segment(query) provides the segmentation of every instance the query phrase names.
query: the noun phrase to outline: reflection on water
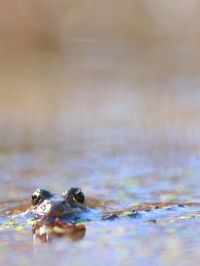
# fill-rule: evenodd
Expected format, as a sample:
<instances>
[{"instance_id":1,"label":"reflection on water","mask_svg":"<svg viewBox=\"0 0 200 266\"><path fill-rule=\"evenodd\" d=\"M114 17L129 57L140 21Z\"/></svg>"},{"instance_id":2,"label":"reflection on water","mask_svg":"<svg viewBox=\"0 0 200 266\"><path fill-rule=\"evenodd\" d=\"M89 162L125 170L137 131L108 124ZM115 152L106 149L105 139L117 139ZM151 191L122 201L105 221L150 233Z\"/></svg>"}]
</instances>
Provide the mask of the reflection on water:
<instances>
[{"instance_id":1,"label":"reflection on water","mask_svg":"<svg viewBox=\"0 0 200 266\"><path fill-rule=\"evenodd\" d=\"M79 241L84 238L84 237L86 233L86 229L85 225L77 225L69 224L65 226L62 223L59 227L59 225L54 225L54 227L44 225L44 224L37 223L33 225L32 229L33 235L34 245L37 245L37 242L43 243L50 244L53 239L67 237L73 241Z\"/></svg>"}]
</instances>

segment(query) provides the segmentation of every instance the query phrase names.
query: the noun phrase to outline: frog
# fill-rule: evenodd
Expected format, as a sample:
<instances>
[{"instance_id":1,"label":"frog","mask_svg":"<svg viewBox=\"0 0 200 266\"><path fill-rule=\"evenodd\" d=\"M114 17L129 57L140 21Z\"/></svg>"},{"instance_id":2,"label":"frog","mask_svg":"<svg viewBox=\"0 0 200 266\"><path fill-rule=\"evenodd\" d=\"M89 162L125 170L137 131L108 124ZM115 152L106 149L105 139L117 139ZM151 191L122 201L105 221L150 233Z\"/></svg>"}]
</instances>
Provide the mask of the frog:
<instances>
[{"instance_id":1,"label":"frog","mask_svg":"<svg viewBox=\"0 0 200 266\"><path fill-rule=\"evenodd\" d=\"M106 221L110 221L125 218L147 222L156 223L165 217L170 220L170 215L168 211L171 211L172 216L177 210L181 218L184 213L189 214L195 210L195 213L199 211L199 203L188 203L166 202L145 203L129 206L126 208L119 209L109 208L107 202L102 203L96 199L91 200L86 198L81 188L75 186L66 190L60 194L53 193L45 189L37 188L31 196L31 202L29 201L29 207L23 212L24 208L23 204L20 208L15 208L2 213L5 215L10 214L8 218L8 222L15 222L16 215L20 215L19 222L26 223L30 218L33 221L32 230L34 237L39 238L43 241L49 242L51 238L55 236L68 235L74 240L82 239L85 235L87 225L91 223Z\"/></svg>"}]
</instances>

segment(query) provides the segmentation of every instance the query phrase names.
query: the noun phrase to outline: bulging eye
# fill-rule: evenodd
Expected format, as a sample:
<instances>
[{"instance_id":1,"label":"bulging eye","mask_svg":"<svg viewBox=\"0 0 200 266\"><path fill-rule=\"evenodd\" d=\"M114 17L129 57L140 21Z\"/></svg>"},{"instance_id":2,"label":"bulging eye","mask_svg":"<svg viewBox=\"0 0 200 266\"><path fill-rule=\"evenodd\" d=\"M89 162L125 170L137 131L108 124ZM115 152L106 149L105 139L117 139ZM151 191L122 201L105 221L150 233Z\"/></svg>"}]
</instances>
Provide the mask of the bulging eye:
<instances>
[{"instance_id":1,"label":"bulging eye","mask_svg":"<svg viewBox=\"0 0 200 266\"><path fill-rule=\"evenodd\" d=\"M41 199L40 190L37 189L32 195L31 197L32 205L36 205Z\"/></svg>"},{"instance_id":2,"label":"bulging eye","mask_svg":"<svg viewBox=\"0 0 200 266\"><path fill-rule=\"evenodd\" d=\"M76 194L74 196L77 201L77 202L82 203L84 203L85 199L84 193L82 191L78 191L74 193Z\"/></svg>"},{"instance_id":3,"label":"bulging eye","mask_svg":"<svg viewBox=\"0 0 200 266\"><path fill-rule=\"evenodd\" d=\"M71 206L74 207L78 207L76 206L80 207L80 205L84 205L85 200L85 196L83 192L82 192L80 188L76 187L71 187L70 189L66 191L62 194L66 200L68 200Z\"/></svg>"}]
</instances>

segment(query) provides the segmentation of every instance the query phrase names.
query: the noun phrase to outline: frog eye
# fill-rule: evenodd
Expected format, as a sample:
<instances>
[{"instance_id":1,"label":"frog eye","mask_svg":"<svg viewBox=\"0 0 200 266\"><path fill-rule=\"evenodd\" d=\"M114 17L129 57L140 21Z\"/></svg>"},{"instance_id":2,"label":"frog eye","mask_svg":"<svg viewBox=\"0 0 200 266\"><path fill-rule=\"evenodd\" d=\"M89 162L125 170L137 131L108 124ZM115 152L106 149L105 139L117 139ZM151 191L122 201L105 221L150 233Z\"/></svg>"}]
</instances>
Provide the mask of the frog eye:
<instances>
[{"instance_id":1,"label":"frog eye","mask_svg":"<svg viewBox=\"0 0 200 266\"><path fill-rule=\"evenodd\" d=\"M85 198L85 196L81 189L77 187L71 187L71 188L63 193L64 198L68 200L71 205L71 206L76 207L84 204Z\"/></svg>"},{"instance_id":2,"label":"frog eye","mask_svg":"<svg viewBox=\"0 0 200 266\"><path fill-rule=\"evenodd\" d=\"M85 199L84 193L80 190L76 190L78 191L75 191L74 196L75 200L80 203L84 203Z\"/></svg>"},{"instance_id":3,"label":"frog eye","mask_svg":"<svg viewBox=\"0 0 200 266\"><path fill-rule=\"evenodd\" d=\"M32 194L31 198L32 202L32 205L36 205L41 199L41 194L39 189L38 189Z\"/></svg>"},{"instance_id":4,"label":"frog eye","mask_svg":"<svg viewBox=\"0 0 200 266\"><path fill-rule=\"evenodd\" d=\"M32 205L35 205L42 201L46 199L48 199L52 197L52 195L49 191L42 189L38 189L32 194L31 198L32 202Z\"/></svg>"}]
</instances>

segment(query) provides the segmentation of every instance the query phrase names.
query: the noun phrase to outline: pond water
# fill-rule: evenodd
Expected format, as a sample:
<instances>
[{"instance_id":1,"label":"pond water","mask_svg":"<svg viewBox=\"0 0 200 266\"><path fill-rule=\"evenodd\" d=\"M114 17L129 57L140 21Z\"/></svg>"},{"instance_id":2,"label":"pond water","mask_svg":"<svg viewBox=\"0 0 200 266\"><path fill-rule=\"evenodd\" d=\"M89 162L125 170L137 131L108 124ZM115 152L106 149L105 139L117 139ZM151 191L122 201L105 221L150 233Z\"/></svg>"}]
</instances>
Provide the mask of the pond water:
<instances>
[{"instance_id":1,"label":"pond water","mask_svg":"<svg viewBox=\"0 0 200 266\"><path fill-rule=\"evenodd\" d=\"M33 145L2 148L0 154L1 202L0 200L1 211L11 208L20 206L31 195L35 188L44 188L59 193L74 185L80 186L88 197L107 202L108 208L121 209L141 203L167 202L187 203L191 202L200 203L199 192L200 187L199 178L200 171L198 142L195 146L190 139L181 145L178 138L171 137L167 143L158 138L159 143L153 139L146 141L137 141L131 136L122 132L120 136L108 131L104 136L88 139L82 139L69 142L64 145L57 144L53 145ZM111 221L97 221L86 225L86 233L77 238L69 235L61 237L50 239L48 243L33 238L31 226L22 229L14 226L6 228L1 225L0 241L1 239L0 260L1 265L35 265L40 264L56 265L87 265L94 261L98 265L134 265L184 265L195 264L199 259L200 207L181 208L170 210L154 210L137 218L130 218L126 217ZM4 224L7 218L1 214L0 224ZM157 218L157 223L153 222Z\"/></svg>"}]
</instances>

